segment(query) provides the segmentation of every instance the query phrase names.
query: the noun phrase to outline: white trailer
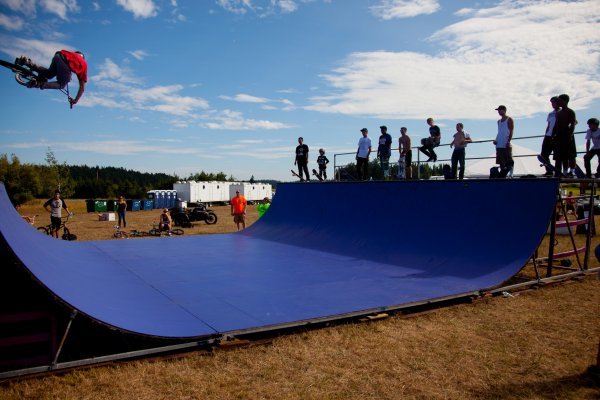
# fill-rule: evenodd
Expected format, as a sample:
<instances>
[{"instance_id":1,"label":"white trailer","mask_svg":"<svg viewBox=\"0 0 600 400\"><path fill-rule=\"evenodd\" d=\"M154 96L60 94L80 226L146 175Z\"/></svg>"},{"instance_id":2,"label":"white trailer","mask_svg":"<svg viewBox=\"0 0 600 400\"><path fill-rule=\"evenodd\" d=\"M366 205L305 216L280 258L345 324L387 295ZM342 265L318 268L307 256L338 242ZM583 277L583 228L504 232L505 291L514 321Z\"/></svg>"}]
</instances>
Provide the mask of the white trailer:
<instances>
[{"instance_id":1,"label":"white trailer","mask_svg":"<svg viewBox=\"0 0 600 400\"><path fill-rule=\"evenodd\" d=\"M270 184L260 183L235 183L230 185L229 192L230 197L234 197L239 189L241 195L245 197L247 201L251 202L262 201L266 197L270 199L272 198L272 188Z\"/></svg>"}]
</instances>

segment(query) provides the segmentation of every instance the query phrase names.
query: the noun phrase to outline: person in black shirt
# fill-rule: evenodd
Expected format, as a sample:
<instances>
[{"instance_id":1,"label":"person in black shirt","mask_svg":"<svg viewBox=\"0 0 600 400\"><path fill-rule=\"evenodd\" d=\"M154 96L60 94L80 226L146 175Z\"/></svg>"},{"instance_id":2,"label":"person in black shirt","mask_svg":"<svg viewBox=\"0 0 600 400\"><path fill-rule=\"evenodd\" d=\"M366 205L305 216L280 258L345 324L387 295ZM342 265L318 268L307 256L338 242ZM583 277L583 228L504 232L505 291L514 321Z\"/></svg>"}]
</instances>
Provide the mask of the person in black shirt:
<instances>
[{"instance_id":1,"label":"person in black shirt","mask_svg":"<svg viewBox=\"0 0 600 400\"><path fill-rule=\"evenodd\" d=\"M300 179L304 179L308 181L310 180L310 176L308 170L307 163L308 165L308 157L309 149L307 145L303 144L303 138L299 136L298 141L299 145L296 147L295 160L294 165L298 165L298 174L300 177ZM303 178L303 174L305 174L307 178Z\"/></svg>"},{"instance_id":2,"label":"person in black shirt","mask_svg":"<svg viewBox=\"0 0 600 400\"><path fill-rule=\"evenodd\" d=\"M327 165L329 162L328 158L325 156L325 152L323 148L319 149L319 154L320 154L317 159L317 163L319 167L319 175L322 179L326 180L327 179L327 175L326 171Z\"/></svg>"},{"instance_id":3,"label":"person in black shirt","mask_svg":"<svg viewBox=\"0 0 600 400\"><path fill-rule=\"evenodd\" d=\"M441 131L439 127L434 124L433 118L427 118L427 124L429 125L429 129L430 137L421 140L422 145L419 149L422 153L428 156L427 162L431 161L436 162L437 160L437 156L433 149L439 145L441 140Z\"/></svg>"}]
</instances>

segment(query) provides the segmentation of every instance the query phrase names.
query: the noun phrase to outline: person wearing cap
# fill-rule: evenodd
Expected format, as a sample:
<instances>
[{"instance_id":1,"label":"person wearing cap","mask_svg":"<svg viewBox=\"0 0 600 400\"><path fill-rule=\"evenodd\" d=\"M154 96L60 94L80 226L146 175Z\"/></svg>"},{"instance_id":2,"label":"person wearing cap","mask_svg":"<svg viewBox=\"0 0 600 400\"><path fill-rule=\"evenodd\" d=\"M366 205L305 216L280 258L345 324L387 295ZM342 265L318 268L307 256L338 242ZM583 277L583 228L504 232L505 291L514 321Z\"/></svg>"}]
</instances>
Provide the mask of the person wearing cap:
<instances>
[{"instance_id":1,"label":"person wearing cap","mask_svg":"<svg viewBox=\"0 0 600 400\"><path fill-rule=\"evenodd\" d=\"M360 130L363 136L359 139L358 146L356 156L358 180L368 180L368 161L371 151L371 141L368 137L368 128L363 128Z\"/></svg>"},{"instance_id":2,"label":"person wearing cap","mask_svg":"<svg viewBox=\"0 0 600 400\"><path fill-rule=\"evenodd\" d=\"M548 115L547 120L547 125L544 138L542 144L541 152L540 154L544 160L546 160L547 164L550 164L549 159L550 155L553 151L554 146L552 134L556 120L556 116L561 107L558 104L558 97L554 96L550 100L551 105L553 109ZM546 176L552 176L553 172L546 165Z\"/></svg>"},{"instance_id":3,"label":"person wearing cap","mask_svg":"<svg viewBox=\"0 0 600 400\"><path fill-rule=\"evenodd\" d=\"M555 177L561 177L563 169L566 173L569 166L569 162L573 163L576 156L576 151L574 139L574 130L577 123L576 119L576 115L574 111L568 107L570 97L566 94L562 94L558 96L558 104L561 108L556 117L556 121L553 129L554 145Z\"/></svg>"},{"instance_id":4,"label":"person wearing cap","mask_svg":"<svg viewBox=\"0 0 600 400\"><path fill-rule=\"evenodd\" d=\"M437 155L433 148L439 146L441 139L441 131L439 127L435 124L433 118L429 117L426 121L429 126L430 137L421 140L422 145L419 149L422 153L428 156L427 162L431 161L436 162L437 160Z\"/></svg>"},{"instance_id":5,"label":"person wearing cap","mask_svg":"<svg viewBox=\"0 0 600 400\"><path fill-rule=\"evenodd\" d=\"M245 229L245 219L247 203L245 197L241 195L239 190L236 190L236 195L230 201L231 210L231 214L234 218L234 223L236 223L239 232L241 223L242 229Z\"/></svg>"},{"instance_id":6,"label":"person wearing cap","mask_svg":"<svg viewBox=\"0 0 600 400\"><path fill-rule=\"evenodd\" d=\"M596 169L595 177L600 179L600 137L599 120L596 118L590 118L587 122L588 128L585 139L586 141L586 153L583 158L586 172L586 178L592 178L591 171L591 161L595 155L598 157L598 165Z\"/></svg>"},{"instance_id":7,"label":"person wearing cap","mask_svg":"<svg viewBox=\"0 0 600 400\"><path fill-rule=\"evenodd\" d=\"M167 208L164 208L159 218L159 230L162 231L167 231L169 236L171 235L172 221L172 219Z\"/></svg>"},{"instance_id":8,"label":"person wearing cap","mask_svg":"<svg viewBox=\"0 0 600 400\"><path fill-rule=\"evenodd\" d=\"M505 177L509 174L514 165L514 162L512 156L512 147L511 143L514 129L514 122L512 118L506 115L507 109L505 105L500 105L495 109L501 117L497 122L498 130L496 138L493 143L496 147L496 162L500 167L500 176Z\"/></svg>"},{"instance_id":9,"label":"person wearing cap","mask_svg":"<svg viewBox=\"0 0 600 400\"><path fill-rule=\"evenodd\" d=\"M305 180L309 181L310 178L307 165L308 163L308 157L309 149L307 145L303 143L303 138L299 136L298 141L299 145L296 148L294 165L298 165L298 174L301 180ZM305 174L306 178L303 178L303 174Z\"/></svg>"},{"instance_id":10,"label":"person wearing cap","mask_svg":"<svg viewBox=\"0 0 600 400\"><path fill-rule=\"evenodd\" d=\"M65 201L61 197L60 191L57 189L54 194L54 197L45 202L42 206L50 213L51 231L51 235L54 235L57 239L59 236L59 230L61 226L62 222L62 209L65 209L66 212L70 214L67 206Z\"/></svg>"},{"instance_id":11,"label":"person wearing cap","mask_svg":"<svg viewBox=\"0 0 600 400\"><path fill-rule=\"evenodd\" d=\"M381 136L380 134L377 153L377 157L380 161L381 166L385 180L389 179L389 159L391 155L391 146L392 140L391 136L387 132L387 126L380 126Z\"/></svg>"},{"instance_id":12,"label":"person wearing cap","mask_svg":"<svg viewBox=\"0 0 600 400\"><path fill-rule=\"evenodd\" d=\"M412 169L411 167L412 163L412 159L411 140L407 133L407 127L401 127L400 131L399 144L398 149L400 154L399 165L403 160L404 164L404 173L402 177L399 172L398 178L412 179Z\"/></svg>"}]
</instances>

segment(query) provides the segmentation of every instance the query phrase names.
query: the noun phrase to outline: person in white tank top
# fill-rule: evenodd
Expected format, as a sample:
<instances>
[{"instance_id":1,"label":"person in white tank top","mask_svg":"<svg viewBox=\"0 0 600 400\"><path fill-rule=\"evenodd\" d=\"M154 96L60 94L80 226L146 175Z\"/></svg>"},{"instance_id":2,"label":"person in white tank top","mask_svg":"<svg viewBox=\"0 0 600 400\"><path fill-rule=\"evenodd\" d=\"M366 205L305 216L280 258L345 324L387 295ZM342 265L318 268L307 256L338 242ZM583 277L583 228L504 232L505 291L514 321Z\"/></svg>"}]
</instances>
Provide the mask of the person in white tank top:
<instances>
[{"instance_id":1,"label":"person in white tank top","mask_svg":"<svg viewBox=\"0 0 600 400\"><path fill-rule=\"evenodd\" d=\"M514 122L512 118L506 115L507 108L503 105L501 105L496 109L501 118L501 119L497 121L498 127L498 132L496 138L493 142L496 147L496 162L500 167L500 172L502 176L505 176L511 172L514 165L514 162L512 158L512 152L511 141L513 136L514 126Z\"/></svg>"}]
</instances>

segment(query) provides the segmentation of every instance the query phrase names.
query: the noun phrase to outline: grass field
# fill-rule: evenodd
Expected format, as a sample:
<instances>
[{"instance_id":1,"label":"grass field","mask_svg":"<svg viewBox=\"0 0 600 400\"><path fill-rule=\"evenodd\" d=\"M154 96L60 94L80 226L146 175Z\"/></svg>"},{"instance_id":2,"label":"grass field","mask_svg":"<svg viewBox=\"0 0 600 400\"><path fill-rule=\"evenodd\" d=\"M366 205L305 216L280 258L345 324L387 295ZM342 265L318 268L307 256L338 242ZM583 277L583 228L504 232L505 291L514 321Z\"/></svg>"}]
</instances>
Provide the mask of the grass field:
<instances>
[{"instance_id":1,"label":"grass field","mask_svg":"<svg viewBox=\"0 0 600 400\"><path fill-rule=\"evenodd\" d=\"M209 354L193 353L171 359L128 362L70 372L62 375L17 381L0 386L0 399L413 399L547 399L600 399L600 387L586 373L587 368L596 362L600 336L600 282L596 275L566 283L518 293L513 297L485 298L474 303L440 309L411 318L396 316L372 322L340 325L273 338L268 344L226 350L218 349ZM70 200L69 205L76 214L69 226L80 240L124 240L112 238L114 222L101 222L95 213L86 214L84 201ZM219 220L216 225L197 224L185 234L225 233L236 230L227 207L215 207ZM128 229L147 229L158 220L159 211L128 212ZM25 216L43 212L40 201L27 204L20 210ZM567 249L570 244L567 237L559 237L557 250ZM250 206L248 218L250 223L256 220L256 209ZM530 276L533 270L528 266L521 275ZM600 266L593 256L589 267ZM578 245L584 241L583 235L577 235ZM148 238L127 240L177 240ZM40 221L49 219L46 213Z\"/></svg>"}]
</instances>

